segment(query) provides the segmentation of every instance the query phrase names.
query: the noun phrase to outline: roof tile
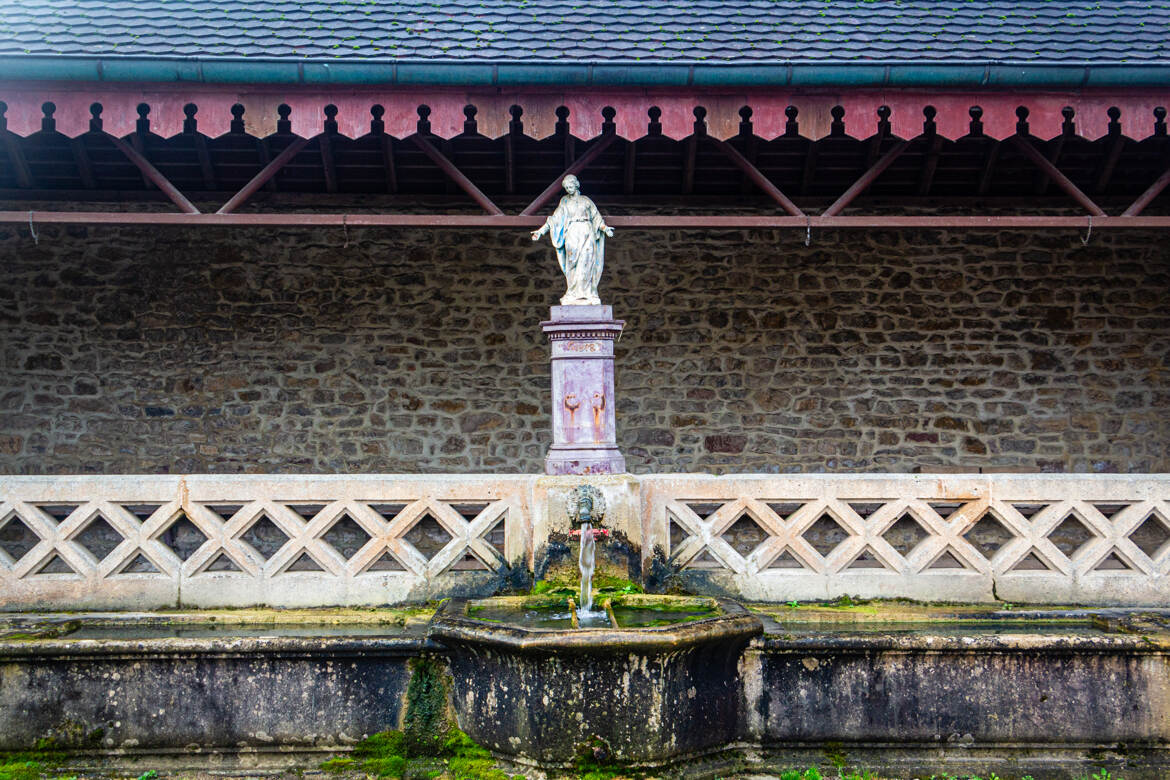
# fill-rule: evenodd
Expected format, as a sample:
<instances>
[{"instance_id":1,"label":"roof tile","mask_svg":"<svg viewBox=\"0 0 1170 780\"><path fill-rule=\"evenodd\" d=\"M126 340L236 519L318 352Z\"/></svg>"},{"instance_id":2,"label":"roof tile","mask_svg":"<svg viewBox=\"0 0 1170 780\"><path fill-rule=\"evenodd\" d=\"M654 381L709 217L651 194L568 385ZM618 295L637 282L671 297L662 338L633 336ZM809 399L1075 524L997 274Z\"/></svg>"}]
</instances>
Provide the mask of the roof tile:
<instances>
[{"instance_id":1,"label":"roof tile","mask_svg":"<svg viewBox=\"0 0 1170 780\"><path fill-rule=\"evenodd\" d=\"M662 60L817 61L832 59L968 60L1165 62L1170 60L1164 37L1170 28L1170 0L833 0L690 0L686 5L649 0L525 0L446 0L442 2L355 0L41 0L33 11L26 0L0 0L0 54L60 54L309 58L449 59L455 57L503 60L574 57L596 62L620 59Z\"/></svg>"}]
</instances>

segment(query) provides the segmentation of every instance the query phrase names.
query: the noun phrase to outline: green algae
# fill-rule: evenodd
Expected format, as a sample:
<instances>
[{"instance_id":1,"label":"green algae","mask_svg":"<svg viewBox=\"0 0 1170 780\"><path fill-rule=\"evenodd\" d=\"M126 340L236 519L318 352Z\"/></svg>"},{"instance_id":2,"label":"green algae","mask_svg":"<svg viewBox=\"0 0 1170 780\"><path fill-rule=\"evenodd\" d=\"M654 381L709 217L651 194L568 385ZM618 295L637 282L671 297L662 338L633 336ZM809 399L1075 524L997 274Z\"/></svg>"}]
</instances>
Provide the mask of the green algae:
<instances>
[{"instance_id":1,"label":"green algae","mask_svg":"<svg viewBox=\"0 0 1170 780\"><path fill-rule=\"evenodd\" d=\"M411 677L405 694L406 704L402 728L377 733L359 742L348 756L333 757L319 765L323 771L336 774L359 772L379 778L433 778L441 776L453 780L510 780L510 776L496 767L494 758L488 750L476 743L455 725L450 713L448 695L450 681L442 661L435 657L424 655L410 660Z\"/></svg>"},{"instance_id":2,"label":"green algae","mask_svg":"<svg viewBox=\"0 0 1170 780\"><path fill-rule=\"evenodd\" d=\"M33 780L50 775L54 769L62 765L67 760L67 754L58 748L57 740L51 737L38 740L34 749L30 751L8 753L0 752L0 780Z\"/></svg>"},{"instance_id":3,"label":"green algae","mask_svg":"<svg viewBox=\"0 0 1170 780\"><path fill-rule=\"evenodd\" d=\"M599 573L593 577L593 591L597 597L607 596L611 597L630 594L640 594L644 592L642 587L633 581ZM579 582L566 579L554 579L552 580L542 580L535 583L527 595L532 596L547 596L557 598L577 597L580 589Z\"/></svg>"},{"instance_id":4,"label":"green algae","mask_svg":"<svg viewBox=\"0 0 1170 780\"><path fill-rule=\"evenodd\" d=\"M451 727L448 714L447 686L441 661L424 655L413 659L409 663L411 675L406 694L407 705L403 733L404 755L412 757L441 755L447 733Z\"/></svg>"},{"instance_id":5,"label":"green algae","mask_svg":"<svg viewBox=\"0 0 1170 780\"><path fill-rule=\"evenodd\" d=\"M405 731L391 730L377 733L357 744L349 756L331 758L319 765L324 772L335 774L360 772L367 775L382 778L416 778L441 776L453 780L514 780L523 776L511 776L496 767L494 756L458 728L448 727L441 742L429 742L425 744L434 749L432 753L411 755L412 746ZM12 780L31 780L31 778L15 778Z\"/></svg>"}]
</instances>

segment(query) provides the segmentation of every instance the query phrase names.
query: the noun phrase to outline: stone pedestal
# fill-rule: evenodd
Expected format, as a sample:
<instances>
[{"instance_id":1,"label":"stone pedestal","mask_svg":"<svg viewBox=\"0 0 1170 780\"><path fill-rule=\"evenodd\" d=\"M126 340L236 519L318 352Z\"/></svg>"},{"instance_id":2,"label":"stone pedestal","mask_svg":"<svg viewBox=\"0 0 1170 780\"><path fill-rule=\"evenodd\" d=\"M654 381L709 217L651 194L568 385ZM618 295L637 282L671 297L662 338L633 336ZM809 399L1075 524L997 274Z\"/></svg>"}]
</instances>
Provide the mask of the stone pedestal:
<instances>
[{"instance_id":1,"label":"stone pedestal","mask_svg":"<svg viewBox=\"0 0 1170 780\"><path fill-rule=\"evenodd\" d=\"M578 306L551 306L550 320L542 323L542 329L548 335L551 345L552 403L553 442L546 457L546 473L552 475L612 474L625 472L625 461L617 447L614 388L613 343L622 331L625 321L613 320L611 306Z\"/></svg>"}]
</instances>

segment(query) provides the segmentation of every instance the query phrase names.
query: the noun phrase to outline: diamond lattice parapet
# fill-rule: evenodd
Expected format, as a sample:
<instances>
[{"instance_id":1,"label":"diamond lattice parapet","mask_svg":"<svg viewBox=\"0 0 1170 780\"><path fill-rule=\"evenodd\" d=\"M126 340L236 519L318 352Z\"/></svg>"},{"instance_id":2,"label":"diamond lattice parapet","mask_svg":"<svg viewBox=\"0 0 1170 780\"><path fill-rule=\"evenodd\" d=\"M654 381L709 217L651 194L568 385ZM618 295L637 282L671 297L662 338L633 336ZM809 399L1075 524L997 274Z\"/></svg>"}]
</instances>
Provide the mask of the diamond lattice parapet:
<instances>
[{"instance_id":1,"label":"diamond lattice parapet","mask_svg":"<svg viewBox=\"0 0 1170 780\"><path fill-rule=\"evenodd\" d=\"M661 554L672 569L697 586L714 578L721 586L749 598L784 601L830 599L842 596L915 598L924 600L985 601L994 598L1031 603L1170 604L1170 481L1167 477L990 475L982 476L900 475L844 477L821 475L806 477L651 477L644 479L645 505L650 506L649 555Z\"/></svg>"},{"instance_id":2,"label":"diamond lattice parapet","mask_svg":"<svg viewBox=\"0 0 1170 780\"><path fill-rule=\"evenodd\" d=\"M261 477L29 478L0 478L0 604L6 608L171 605L181 603L202 606L268 604L282 606L382 603L424 599L452 585L451 576L461 577L463 587L493 590L513 565L524 565L525 539L515 530L525 528L525 482L506 479Z\"/></svg>"}]
</instances>

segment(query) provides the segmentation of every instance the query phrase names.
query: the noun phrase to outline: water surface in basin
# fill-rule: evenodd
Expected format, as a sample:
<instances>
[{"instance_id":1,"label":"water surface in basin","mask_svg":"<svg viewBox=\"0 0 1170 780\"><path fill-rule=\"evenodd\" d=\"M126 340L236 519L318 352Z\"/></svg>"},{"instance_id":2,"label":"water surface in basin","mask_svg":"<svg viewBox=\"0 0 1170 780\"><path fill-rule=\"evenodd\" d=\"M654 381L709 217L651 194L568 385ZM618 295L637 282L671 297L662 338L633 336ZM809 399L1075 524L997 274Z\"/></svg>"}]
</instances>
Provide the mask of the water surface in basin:
<instances>
[{"instance_id":1,"label":"water surface in basin","mask_svg":"<svg viewBox=\"0 0 1170 780\"><path fill-rule=\"evenodd\" d=\"M58 637L69 640L141 640L183 638L250 638L261 637L284 638L374 638L419 637L425 635L426 625L402 627L391 625L355 625L333 624L311 625L269 625L259 626L237 625L184 624L166 625L135 625L131 624L83 626Z\"/></svg>"},{"instance_id":2,"label":"water surface in basin","mask_svg":"<svg viewBox=\"0 0 1170 780\"><path fill-rule=\"evenodd\" d=\"M537 607L527 607L519 605L486 604L469 606L467 617L488 622L505 624L528 628L551 629L573 629L569 608L564 605L553 605ZM662 606L628 605L617 604L612 607L618 628L643 628L665 626L688 622L717 614L715 608L702 605L689 605L672 609ZM587 612L578 611L579 628L615 628L606 610L595 610Z\"/></svg>"},{"instance_id":3,"label":"water surface in basin","mask_svg":"<svg viewBox=\"0 0 1170 780\"><path fill-rule=\"evenodd\" d=\"M640 628L673 625L711 617L717 614L716 610L708 607L698 606L694 608L671 609L631 606L614 606L614 613L620 627L631 628L636 627Z\"/></svg>"},{"instance_id":4,"label":"water surface in basin","mask_svg":"<svg viewBox=\"0 0 1170 780\"><path fill-rule=\"evenodd\" d=\"M534 608L506 605L474 605L468 608L467 617L486 622L511 625L527 628L568 630L573 628L570 611L566 605L551 607ZM611 628L607 613L599 610L586 613L578 613L579 624L581 628Z\"/></svg>"}]
</instances>

